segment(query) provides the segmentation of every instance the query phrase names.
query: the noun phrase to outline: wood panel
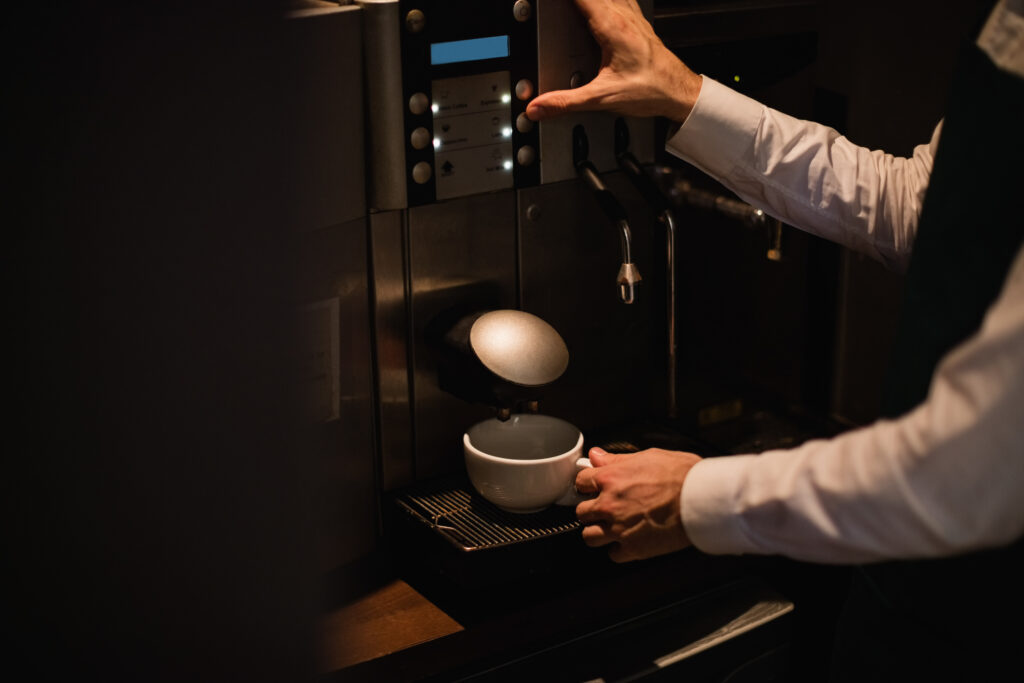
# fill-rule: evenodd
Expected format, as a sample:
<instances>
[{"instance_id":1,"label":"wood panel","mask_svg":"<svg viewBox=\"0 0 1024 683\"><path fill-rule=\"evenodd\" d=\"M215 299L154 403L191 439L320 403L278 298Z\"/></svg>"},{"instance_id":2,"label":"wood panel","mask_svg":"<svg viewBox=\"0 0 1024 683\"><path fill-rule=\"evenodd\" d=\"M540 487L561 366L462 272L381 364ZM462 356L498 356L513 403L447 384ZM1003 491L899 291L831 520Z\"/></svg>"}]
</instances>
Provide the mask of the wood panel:
<instances>
[{"instance_id":1,"label":"wood panel","mask_svg":"<svg viewBox=\"0 0 1024 683\"><path fill-rule=\"evenodd\" d=\"M333 671L394 653L421 643L462 631L462 626L402 580L395 580L362 598L327 615L322 622L321 669L325 672Z\"/></svg>"}]
</instances>

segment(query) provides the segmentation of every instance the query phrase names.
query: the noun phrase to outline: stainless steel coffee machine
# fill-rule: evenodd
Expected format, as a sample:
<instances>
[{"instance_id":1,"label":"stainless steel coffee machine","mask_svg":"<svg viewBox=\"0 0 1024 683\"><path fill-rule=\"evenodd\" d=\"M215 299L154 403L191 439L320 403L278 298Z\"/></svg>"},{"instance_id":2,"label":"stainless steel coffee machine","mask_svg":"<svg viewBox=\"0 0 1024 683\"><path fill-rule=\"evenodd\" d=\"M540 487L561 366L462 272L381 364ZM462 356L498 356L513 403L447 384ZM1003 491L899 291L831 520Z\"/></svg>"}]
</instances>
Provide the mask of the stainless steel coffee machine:
<instances>
[{"instance_id":1,"label":"stainless steel coffee machine","mask_svg":"<svg viewBox=\"0 0 1024 683\"><path fill-rule=\"evenodd\" d=\"M344 256L368 256L369 309L374 440L372 471L353 474L351 463L338 461L336 510L372 491L382 520L359 518L392 556L351 563L347 576L366 573L370 584L393 571L464 628L453 638L381 658L379 671L435 671L451 665L444 651L475 672L481 639L523 622L551 626L550 638L584 642L579 635L615 622L631 628L638 613L652 605L691 605L694 593L721 586L698 611L714 613L707 632L730 622L719 614L738 572L736 566L687 553L619 570L602 551L584 547L571 506L529 515L500 514L456 480L464 475L462 436L468 426L511 410L534 410L565 419L582 429L587 445L603 445L653 416L674 417L674 315L679 309L690 352L681 356L680 387L698 365L716 380L748 356L718 351L723 339L763 344L764 335L719 334L722 319L741 327L751 318L727 296L750 278L752 251L739 252L754 230L707 230L690 225L672 248L671 199L684 185L664 182L660 192L644 181L655 160L657 122L590 113L535 124L524 116L527 103L539 92L580 86L597 73L600 52L572 0L357 0L362 49L362 94L351 92L351 107L364 103L366 179L365 245L354 238ZM529 381L495 371L468 341L479 320L511 312L526 314L548 326L564 344L563 360ZM572 620L560 587L584 580L604 595L621 596L620 608L591 604ZM672 445L639 438L621 448L662 446L712 454L678 433ZM688 256L679 305L672 300L672 254ZM340 324L341 368L347 371L345 346L361 334L354 316ZM719 395L707 390L686 392L685 420ZM779 624L791 605L776 600L765 623ZM516 662L528 636L520 632L505 648ZM334 447L349 461L357 449L342 433ZM686 186L688 204L714 196ZM758 654L779 644L775 634L755 649ZM708 415L737 414L731 401ZM676 623L697 624L690 613L672 616ZM700 26L682 31L688 40L705 34ZM565 658L565 649L543 646L556 660ZM707 633L696 626L685 638L700 639ZM703 21L707 13L695 11L684 20ZM384 679L371 665L366 680ZM343 148L358 161L364 156L351 146ZM730 668L747 657L728 655ZM708 341L709 355L692 340ZM653 1L639 4L651 17ZM316 308L321 320L334 310ZM351 131L328 126L339 137Z\"/></svg>"},{"instance_id":2,"label":"stainless steel coffee machine","mask_svg":"<svg viewBox=\"0 0 1024 683\"><path fill-rule=\"evenodd\" d=\"M465 391L447 391L436 342L458 320L487 310L520 310L545 320L565 339L571 359L564 376L540 396L519 395L527 406L542 398L542 411L571 420L583 430L646 412L650 402L638 399L652 370L653 308L660 297L630 274L654 261L648 229L652 210L616 169L615 116L596 112L536 124L525 116L526 105L538 92L579 86L597 74L601 55L574 3L561 0L406 0L383 2L365 0L362 4L367 65L369 195L382 489L386 491L461 468L460 436L467 426L509 406L468 399ZM629 129L632 153L644 163L653 160L653 124L648 120L619 121ZM611 214L601 192L619 207Z\"/></svg>"}]
</instances>

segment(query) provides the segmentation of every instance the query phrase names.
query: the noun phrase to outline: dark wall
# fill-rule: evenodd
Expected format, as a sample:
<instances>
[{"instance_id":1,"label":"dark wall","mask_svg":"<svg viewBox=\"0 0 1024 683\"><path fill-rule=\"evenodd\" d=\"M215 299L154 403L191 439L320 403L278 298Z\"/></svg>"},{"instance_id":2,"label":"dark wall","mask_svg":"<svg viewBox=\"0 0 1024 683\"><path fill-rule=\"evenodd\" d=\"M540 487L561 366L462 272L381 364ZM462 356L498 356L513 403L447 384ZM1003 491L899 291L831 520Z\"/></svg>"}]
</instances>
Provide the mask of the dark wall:
<instances>
[{"instance_id":1,"label":"dark wall","mask_svg":"<svg viewBox=\"0 0 1024 683\"><path fill-rule=\"evenodd\" d=\"M943 113L954 63L963 42L974 39L993 2L989 0L961 0L941 4L919 0L849 2L826 0L821 5L820 40L816 79L818 86L840 96L847 104L845 127L839 129L855 143L902 156L911 154L915 145L926 144ZM843 254L839 302L833 411L852 423L866 423L878 417L880 394L902 296L902 276L889 271L867 257L849 252Z\"/></svg>"},{"instance_id":2,"label":"dark wall","mask_svg":"<svg viewBox=\"0 0 1024 683\"><path fill-rule=\"evenodd\" d=\"M6 61L7 128L4 275L8 298L4 492L5 664L21 680L304 680L312 669L312 591L306 501L310 474L292 436L285 359L290 351L290 245L286 233L291 193L281 167L289 96L277 3L184 2L164 6L86 2L18 7L4 19L4 46L18 48Z\"/></svg>"},{"instance_id":3,"label":"dark wall","mask_svg":"<svg viewBox=\"0 0 1024 683\"><path fill-rule=\"evenodd\" d=\"M681 339L691 346L680 350L694 367L683 369L683 382L710 367L706 385L683 386L681 393L704 405L743 392L727 385L752 386L784 401L801 403L815 412L829 412L846 423L863 424L877 418L881 389L902 297L902 276L865 257L789 229L781 263L764 263L767 235L700 212L686 211L681 217L682 268L680 320L693 325ZM689 13L690 3L665 0L656 4L656 26L666 43L694 68L784 112L835 127L856 144L902 156L911 154L915 145L927 143L944 109L949 80L963 42L973 40L994 1L964 0L940 5L922 0L851 2L847 0L824 0L759 11L755 1L728 12ZM719 192L728 192L695 170L689 178ZM687 166L665 154L666 164Z\"/></svg>"}]
</instances>

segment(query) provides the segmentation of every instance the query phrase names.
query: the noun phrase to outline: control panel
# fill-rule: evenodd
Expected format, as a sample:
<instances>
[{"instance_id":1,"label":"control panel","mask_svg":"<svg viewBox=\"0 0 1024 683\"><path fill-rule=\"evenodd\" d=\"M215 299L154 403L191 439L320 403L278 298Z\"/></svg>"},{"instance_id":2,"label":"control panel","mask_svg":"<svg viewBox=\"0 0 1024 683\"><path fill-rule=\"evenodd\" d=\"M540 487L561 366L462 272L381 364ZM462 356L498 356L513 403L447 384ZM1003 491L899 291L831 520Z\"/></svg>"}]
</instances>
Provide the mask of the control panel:
<instances>
[{"instance_id":1,"label":"control panel","mask_svg":"<svg viewBox=\"0 0 1024 683\"><path fill-rule=\"evenodd\" d=\"M406 208L486 192L527 187L575 178L576 174L572 158L572 128L579 123L590 133L591 159L600 171L615 169L613 115L602 112L576 114L535 124L525 114L527 104L541 91L579 87L595 76L600 66L600 50L572 0L357 0L363 9L366 33L371 169L371 203L374 209ZM650 122L638 122L632 139L640 141L653 129ZM641 0L641 7L648 11L653 1Z\"/></svg>"},{"instance_id":2,"label":"control panel","mask_svg":"<svg viewBox=\"0 0 1024 683\"><path fill-rule=\"evenodd\" d=\"M409 206L484 192L534 185L539 182L538 128L525 115L525 106L537 91L537 37L535 9L532 0L401 0L402 37L401 46L403 99L407 102L405 116L407 189Z\"/></svg>"}]
</instances>

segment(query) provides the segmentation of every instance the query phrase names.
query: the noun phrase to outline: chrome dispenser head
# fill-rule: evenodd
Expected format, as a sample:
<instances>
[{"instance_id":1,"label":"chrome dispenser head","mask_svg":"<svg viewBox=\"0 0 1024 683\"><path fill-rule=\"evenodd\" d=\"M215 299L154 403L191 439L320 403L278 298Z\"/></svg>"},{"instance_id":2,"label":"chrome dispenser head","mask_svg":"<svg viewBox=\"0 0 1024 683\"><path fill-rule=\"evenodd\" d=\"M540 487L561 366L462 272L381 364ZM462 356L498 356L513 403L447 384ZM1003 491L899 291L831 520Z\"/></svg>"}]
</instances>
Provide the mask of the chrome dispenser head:
<instances>
[{"instance_id":1,"label":"chrome dispenser head","mask_svg":"<svg viewBox=\"0 0 1024 683\"><path fill-rule=\"evenodd\" d=\"M443 390L470 402L495 406L499 420L508 419L516 405L526 405L528 410L536 412L536 401L546 393L547 387L564 374L569 362L569 352L564 340L552 326L537 316L518 310L501 309L458 316L453 324L450 316L440 316L432 326L435 330L443 329L438 359L439 384Z\"/></svg>"},{"instance_id":2,"label":"chrome dispenser head","mask_svg":"<svg viewBox=\"0 0 1024 683\"><path fill-rule=\"evenodd\" d=\"M565 342L552 326L537 316L519 310L499 310L486 313L476 319L470 330L470 347L483 365L498 377L513 384L526 387L547 385L558 379L568 367L569 355Z\"/></svg>"},{"instance_id":3,"label":"chrome dispenser head","mask_svg":"<svg viewBox=\"0 0 1024 683\"><path fill-rule=\"evenodd\" d=\"M594 192L599 205L609 219L619 230L622 255L622 263L616 280L619 288L620 300L626 304L632 304L635 300L635 288L642 279L636 266L632 261L631 248L631 232L626 213L622 206L601 180L596 168L588 159L589 145L586 133L581 125L576 125L573 131L573 153L575 166L579 176Z\"/></svg>"}]
</instances>

